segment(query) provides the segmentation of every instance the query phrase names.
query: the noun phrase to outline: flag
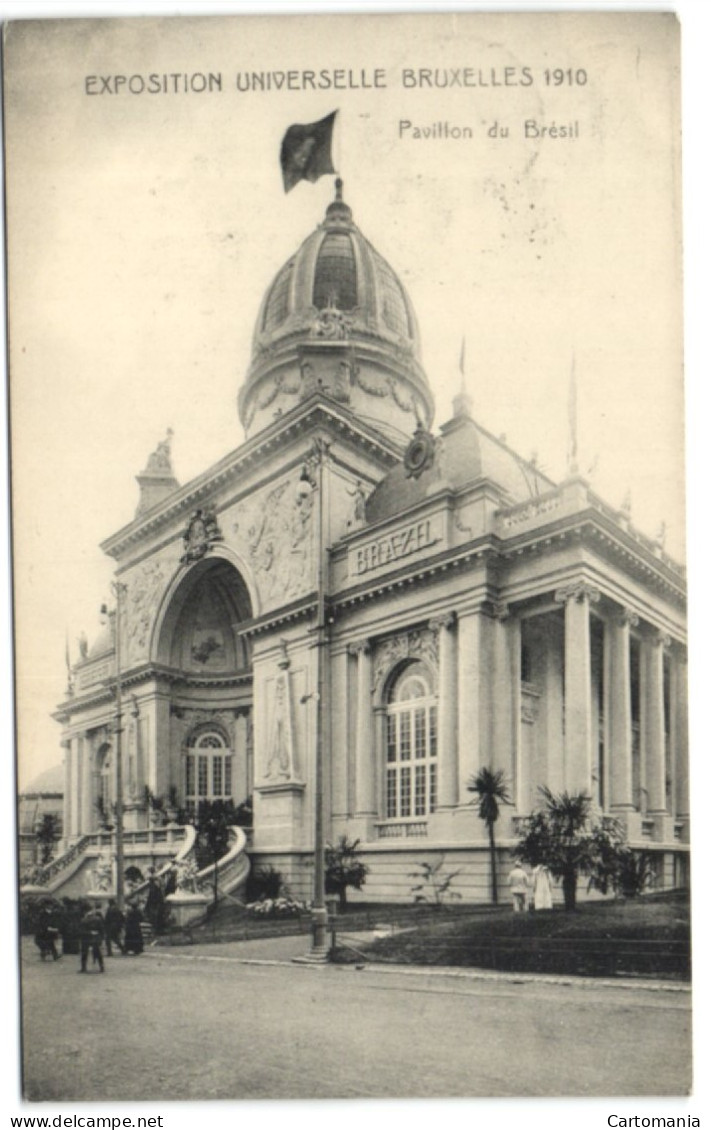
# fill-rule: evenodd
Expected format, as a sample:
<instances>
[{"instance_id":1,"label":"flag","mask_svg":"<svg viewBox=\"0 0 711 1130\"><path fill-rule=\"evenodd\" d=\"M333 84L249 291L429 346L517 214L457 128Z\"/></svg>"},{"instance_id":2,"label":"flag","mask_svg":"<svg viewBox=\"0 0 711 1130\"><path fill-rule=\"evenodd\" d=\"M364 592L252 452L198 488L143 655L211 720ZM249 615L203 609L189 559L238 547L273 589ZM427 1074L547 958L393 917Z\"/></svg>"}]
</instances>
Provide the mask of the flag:
<instances>
[{"instance_id":1,"label":"flag","mask_svg":"<svg viewBox=\"0 0 711 1130\"><path fill-rule=\"evenodd\" d=\"M312 183L325 174L331 174L336 172L332 162L331 147L334 124L337 110L318 121L308 124L293 124L287 130L281 142L280 161L284 186L284 191L288 193L300 180L305 179Z\"/></svg>"},{"instance_id":2,"label":"flag","mask_svg":"<svg viewBox=\"0 0 711 1130\"><path fill-rule=\"evenodd\" d=\"M466 340L463 336L462 341L460 357L460 362L459 366L462 377L466 376L465 375L465 362L466 344Z\"/></svg>"}]
</instances>

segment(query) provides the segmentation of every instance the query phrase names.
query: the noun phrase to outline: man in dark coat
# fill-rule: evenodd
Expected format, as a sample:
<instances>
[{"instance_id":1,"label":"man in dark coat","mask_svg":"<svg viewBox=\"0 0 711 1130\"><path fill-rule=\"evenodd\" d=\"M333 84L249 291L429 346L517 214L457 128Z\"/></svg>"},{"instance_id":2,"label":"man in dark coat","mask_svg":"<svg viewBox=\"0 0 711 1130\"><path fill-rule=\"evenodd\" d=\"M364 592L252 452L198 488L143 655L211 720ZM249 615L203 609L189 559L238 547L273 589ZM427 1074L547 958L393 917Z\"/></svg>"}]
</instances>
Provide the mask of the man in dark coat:
<instances>
[{"instance_id":1,"label":"man in dark coat","mask_svg":"<svg viewBox=\"0 0 711 1130\"><path fill-rule=\"evenodd\" d=\"M127 913L124 940L124 952L137 955L143 952L143 936L141 928L142 916L141 910L136 906L131 906Z\"/></svg>"},{"instance_id":2,"label":"man in dark coat","mask_svg":"<svg viewBox=\"0 0 711 1130\"><path fill-rule=\"evenodd\" d=\"M122 935L125 920L123 912L117 906L114 899L110 899L104 917L104 923L106 939L106 952L107 956L112 956L112 942L122 954L124 950Z\"/></svg>"},{"instance_id":3,"label":"man in dark coat","mask_svg":"<svg viewBox=\"0 0 711 1130\"><path fill-rule=\"evenodd\" d=\"M78 972L87 973L87 959L91 950L93 964L99 964L100 973L104 972L103 956L101 952L101 943L104 937L104 921L99 908L93 908L82 918L81 929L81 966Z\"/></svg>"},{"instance_id":4,"label":"man in dark coat","mask_svg":"<svg viewBox=\"0 0 711 1130\"><path fill-rule=\"evenodd\" d=\"M40 951L40 955L42 960L49 956L56 961L59 957L56 947L56 943L59 936L59 931L53 910L50 904L43 903L39 911L37 928L34 940Z\"/></svg>"}]
</instances>

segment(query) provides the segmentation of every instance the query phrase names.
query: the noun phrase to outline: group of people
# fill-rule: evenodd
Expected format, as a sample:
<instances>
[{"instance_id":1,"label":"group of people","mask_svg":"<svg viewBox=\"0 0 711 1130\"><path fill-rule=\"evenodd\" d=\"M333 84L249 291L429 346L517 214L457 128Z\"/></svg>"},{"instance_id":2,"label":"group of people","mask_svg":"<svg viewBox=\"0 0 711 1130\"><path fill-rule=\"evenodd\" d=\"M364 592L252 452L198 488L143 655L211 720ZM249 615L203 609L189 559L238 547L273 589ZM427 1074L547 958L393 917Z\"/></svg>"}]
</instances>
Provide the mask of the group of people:
<instances>
[{"instance_id":1,"label":"group of people","mask_svg":"<svg viewBox=\"0 0 711 1130\"><path fill-rule=\"evenodd\" d=\"M114 900L110 898L104 915L98 905L91 906L82 914L79 924L78 933L80 960L80 973L88 972L88 961L91 956L93 966L98 966L99 972L105 972L103 946L107 957L112 957L115 948L122 954L139 955L143 950L142 912L138 906L131 906L124 915ZM60 935L65 941L64 952L70 952L63 932L51 904L40 905L34 939L43 961L48 957L55 961L61 956L57 948Z\"/></svg>"},{"instance_id":2,"label":"group of people","mask_svg":"<svg viewBox=\"0 0 711 1130\"><path fill-rule=\"evenodd\" d=\"M509 883L514 913L520 913L530 909L535 911L552 909L552 878L549 868L544 864L535 865L530 876L521 863L517 861L509 874Z\"/></svg>"},{"instance_id":3,"label":"group of people","mask_svg":"<svg viewBox=\"0 0 711 1130\"><path fill-rule=\"evenodd\" d=\"M125 915L117 905L114 899L109 899L106 911L103 915L98 907L93 908L83 917L80 939L80 973L86 973L88 960L90 953L93 965L98 965L100 973L105 970L101 946L104 942L107 957L113 957L112 945L116 947L120 953L138 955L143 951L142 913L138 906L130 906Z\"/></svg>"}]
</instances>

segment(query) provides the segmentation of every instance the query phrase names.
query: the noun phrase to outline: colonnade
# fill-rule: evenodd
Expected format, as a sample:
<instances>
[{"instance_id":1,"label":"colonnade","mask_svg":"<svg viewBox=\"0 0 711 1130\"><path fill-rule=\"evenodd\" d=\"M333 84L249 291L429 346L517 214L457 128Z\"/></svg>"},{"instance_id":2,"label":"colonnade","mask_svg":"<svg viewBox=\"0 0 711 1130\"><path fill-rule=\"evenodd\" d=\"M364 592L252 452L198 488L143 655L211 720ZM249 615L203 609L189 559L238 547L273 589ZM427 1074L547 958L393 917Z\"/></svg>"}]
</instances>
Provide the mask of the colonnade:
<instances>
[{"instance_id":1,"label":"colonnade","mask_svg":"<svg viewBox=\"0 0 711 1130\"><path fill-rule=\"evenodd\" d=\"M504 771L520 816L528 813L536 802L536 786L545 783L554 790L604 797L604 810L627 819L630 839L644 833L657 842L671 843L688 817L686 666L684 649L633 610L606 599L587 581L576 581L549 594L548 600L496 607L488 603L448 610L429 620L428 629L436 641L437 663L436 683L438 718L437 811L429 821L431 836L444 827L438 817L472 802L467 786L479 768L487 764ZM369 839L383 818L384 741L386 704L382 688L373 687L373 656L379 641L363 639L351 643L333 661L334 734L331 789L333 817L355 819L356 833ZM554 616L559 626L563 627L555 661L541 664L546 673L541 686L522 688L521 655L522 627L528 618ZM599 692L593 686L591 631L593 616L599 621L596 638L602 640L602 672ZM632 642L639 655L633 719ZM634 765L633 729L639 728L640 764ZM604 760L604 788L597 780L599 760ZM534 767L530 742L541 747ZM556 727L558 745L548 739Z\"/></svg>"}]
</instances>

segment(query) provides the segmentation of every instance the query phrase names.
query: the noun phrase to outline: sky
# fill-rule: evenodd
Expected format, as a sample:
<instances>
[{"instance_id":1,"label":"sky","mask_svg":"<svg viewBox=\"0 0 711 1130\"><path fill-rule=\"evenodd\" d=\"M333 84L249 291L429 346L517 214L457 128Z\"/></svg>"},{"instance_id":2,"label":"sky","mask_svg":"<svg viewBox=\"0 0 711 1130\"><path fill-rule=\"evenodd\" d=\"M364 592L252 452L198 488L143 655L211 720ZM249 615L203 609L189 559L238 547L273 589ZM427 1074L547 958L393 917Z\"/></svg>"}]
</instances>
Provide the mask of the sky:
<instances>
[{"instance_id":1,"label":"sky","mask_svg":"<svg viewBox=\"0 0 711 1130\"><path fill-rule=\"evenodd\" d=\"M284 129L339 109L334 158L358 226L401 276L419 316L424 365L437 401L437 424L448 418L459 383L460 342L466 337L467 379L476 418L557 479L566 473L570 373L576 372L580 466L601 496L617 507L629 492L635 524L652 536L665 522L667 550L683 557L683 417L680 264L680 186L676 30L673 18L502 16L384 16L378 22L326 15L319 20L72 21L11 27L6 51L9 290L20 781L58 759L57 728L48 715L64 693L66 640L73 662L80 632L95 636L112 569L98 542L132 519L139 494L134 478L170 426L175 473L184 483L241 443L243 436L234 401L250 361L252 331L262 295L278 269L320 220L333 194L333 177L283 193L277 158ZM325 68L353 73L356 89L239 91L236 74ZM108 93L98 76L219 73L223 89L210 93ZM535 137L543 124L574 127L575 139ZM471 131L462 139L415 137L444 126Z\"/></svg>"},{"instance_id":2,"label":"sky","mask_svg":"<svg viewBox=\"0 0 711 1130\"><path fill-rule=\"evenodd\" d=\"M630 490L635 523L652 535L666 522L668 551L683 557L680 341L676 299L679 184L670 159L668 90L655 81L653 45L640 52L612 37L581 46L573 35L549 58L540 35L483 35L502 65L582 65L594 79L581 91L509 91L469 99L396 90L354 97L223 97L217 102L112 99L81 96L80 81L87 72L189 70L198 54L227 74L270 66L269 43L252 48L244 35L144 33L109 49L95 34L73 41L61 33L31 60L17 117L15 202L10 201L12 379L21 399L12 406L16 628L22 782L59 760L58 729L48 716L63 694L65 639L75 659L78 632L95 634L112 571L97 543L131 519L139 492L133 478L170 425L174 430L174 466L183 483L242 441L234 400L249 363L251 331L263 291L273 274L320 219L333 190L328 179L282 194L275 155L285 126L340 108L338 159L356 221L405 282L419 315L424 361L443 422L457 386L461 338L466 334L469 386L478 420L557 476L565 473L568 380L573 356L577 373L581 462L599 493L616 506ZM701 642L707 614L701 570L706 546L705 468L708 175L704 153L708 30L703 3L678 0L684 28L684 181L686 365L692 596L692 744L705 689ZM531 166L531 151L478 140L463 151L396 139L398 121L520 120L530 115L582 123L580 142L541 145ZM0 17L189 12L195 5L173 3L103 5L79 3L0 4ZM392 36L384 50L386 68L437 65L427 36L415 43ZM288 27L295 59L324 55L306 20ZM372 68L377 54L372 43L351 35L334 55L334 68L363 52ZM577 1125L604 1125L609 1105L577 1107ZM443 55L469 56L456 26ZM566 1117L567 1104L546 1105L545 1126ZM0 631L9 640L10 618L5 603ZM629 98L633 74L645 98ZM214 0L216 14L239 7Z\"/></svg>"}]
</instances>

